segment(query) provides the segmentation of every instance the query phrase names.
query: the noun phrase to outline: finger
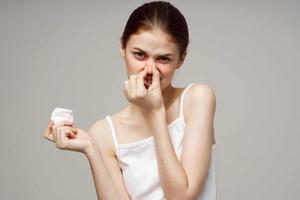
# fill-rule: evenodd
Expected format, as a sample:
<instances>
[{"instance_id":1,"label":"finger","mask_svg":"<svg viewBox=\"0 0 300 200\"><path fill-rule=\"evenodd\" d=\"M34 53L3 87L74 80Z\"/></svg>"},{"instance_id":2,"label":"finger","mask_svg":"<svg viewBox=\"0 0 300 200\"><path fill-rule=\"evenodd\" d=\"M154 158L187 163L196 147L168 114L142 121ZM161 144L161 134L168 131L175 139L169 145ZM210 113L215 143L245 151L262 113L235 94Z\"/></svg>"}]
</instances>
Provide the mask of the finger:
<instances>
[{"instance_id":1,"label":"finger","mask_svg":"<svg viewBox=\"0 0 300 200\"><path fill-rule=\"evenodd\" d=\"M55 123L52 127L52 129L53 133L57 133L55 134L54 135L54 139L57 143L58 138L57 136L58 132L57 128L58 129L62 127L72 127L73 129L73 126L71 126L73 123L69 121L60 121L62 122Z\"/></svg>"},{"instance_id":2,"label":"finger","mask_svg":"<svg viewBox=\"0 0 300 200\"><path fill-rule=\"evenodd\" d=\"M68 129L70 129L75 135L77 132L76 128L67 126L63 126Z\"/></svg>"},{"instance_id":3,"label":"finger","mask_svg":"<svg viewBox=\"0 0 300 200\"><path fill-rule=\"evenodd\" d=\"M129 98L127 92L125 88L122 89L123 93L128 100L129 100Z\"/></svg>"},{"instance_id":4,"label":"finger","mask_svg":"<svg viewBox=\"0 0 300 200\"><path fill-rule=\"evenodd\" d=\"M51 134L47 136L44 136L44 138L52 142L55 142L54 137L54 136L55 135Z\"/></svg>"},{"instance_id":5,"label":"finger","mask_svg":"<svg viewBox=\"0 0 300 200\"><path fill-rule=\"evenodd\" d=\"M133 100L136 96L136 75L130 75L129 82L130 90L130 94L129 94L132 99L133 97Z\"/></svg>"},{"instance_id":6,"label":"finger","mask_svg":"<svg viewBox=\"0 0 300 200\"><path fill-rule=\"evenodd\" d=\"M68 136L69 136L70 139L72 139L76 138L76 133L75 133L72 131L70 131Z\"/></svg>"},{"instance_id":7,"label":"finger","mask_svg":"<svg viewBox=\"0 0 300 200\"><path fill-rule=\"evenodd\" d=\"M160 86L160 73L157 68L156 65L152 65L153 74L152 81L152 85L150 87L153 85L154 86Z\"/></svg>"},{"instance_id":8,"label":"finger","mask_svg":"<svg viewBox=\"0 0 300 200\"><path fill-rule=\"evenodd\" d=\"M58 127L55 136L56 134L56 145L59 150L60 148L61 143L59 142L61 142L60 139L61 129L64 127Z\"/></svg>"},{"instance_id":9,"label":"finger","mask_svg":"<svg viewBox=\"0 0 300 200\"><path fill-rule=\"evenodd\" d=\"M52 127L52 130L54 141L57 147L58 147L59 141L58 141L59 127L55 127L55 123Z\"/></svg>"},{"instance_id":10,"label":"finger","mask_svg":"<svg viewBox=\"0 0 300 200\"><path fill-rule=\"evenodd\" d=\"M146 86L145 88L144 82L145 80L144 79L147 73L146 66L143 71L140 72L137 78L137 96L142 96L144 95L146 91Z\"/></svg>"},{"instance_id":11,"label":"finger","mask_svg":"<svg viewBox=\"0 0 300 200\"><path fill-rule=\"evenodd\" d=\"M123 88L125 91L124 90L125 94L125 95L129 102L131 100L129 95L130 91L129 80L125 80L127 81L124 81L124 88Z\"/></svg>"},{"instance_id":12,"label":"finger","mask_svg":"<svg viewBox=\"0 0 300 200\"><path fill-rule=\"evenodd\" d=\"M76 128L70 128L70 130L68 136L72 139L76 138L77 132Z\"/></svg>"},{"instance_id":13,"label":"finger","mask_svg":"<svg viewBox=\"0 0 300 200\"><path fill-rule=\"evenodd\" d=\"M77 132L76 128L71 127L67 126L61 126L63 127L59 127L58 130L61 131L62 129L62 131L66 130L71 131L75 136L77 133Z\"/></svg>"},{"instance_id":14,"label":"finger","mask_svg":"<svg viewBox=\"0 0 300 200\"><path fill-rule=\"evenodd\" d=\"M66 127L59 127L58 129L58 133L56 134L57 140L57 146L60 150L61 149L64 147L65 143L64 139L69 137L67 137L69 133L67 132L70 132L70 128Z\"/></svg>"},{"instance_id":15,"label":"finger","mask_svg":"<svg viewBox=\"0 0 300 200\"><path fill-rule=\"evenodd\" d=\"M52 121L51 119L48 124L44 134L44 138L50 141L54 142L53 134L52 131L52 127L54 123L53 119Z\"/></svg>"},{"instance_id":16,"label":"finger","mask_svg":"<svg viewBox=\"0 0 300 200\"><path fill-rule=\"evenodd\" d=\"M56 147L58 143L57 138L57 130L55 129L54 128L52 132L53 134L54 142L56 143Z\"/></svg>"},{"instance_id":17,"label":"finger","mask_svg":"<svg viewBox=\"0 0 300 200\"><path fill-rule=\"evenodd\" d=\"M67 148L68 140L69 140L68 136L71 131L70 129L64 128L66 129L61 129L61 131L59 135L60 147L61 149L65 149Z\"/></svg>"},{"instance_id":18,"label":"finger","mask_svg":"<svg viewBox=\"0 0 300 200\"><path fill-rule=\"evenodd\" d=\"M62 126L73 126L73 122L65 120L58 122L54 124L53 128L56 128Z\"/></svg>"}]
</instances>

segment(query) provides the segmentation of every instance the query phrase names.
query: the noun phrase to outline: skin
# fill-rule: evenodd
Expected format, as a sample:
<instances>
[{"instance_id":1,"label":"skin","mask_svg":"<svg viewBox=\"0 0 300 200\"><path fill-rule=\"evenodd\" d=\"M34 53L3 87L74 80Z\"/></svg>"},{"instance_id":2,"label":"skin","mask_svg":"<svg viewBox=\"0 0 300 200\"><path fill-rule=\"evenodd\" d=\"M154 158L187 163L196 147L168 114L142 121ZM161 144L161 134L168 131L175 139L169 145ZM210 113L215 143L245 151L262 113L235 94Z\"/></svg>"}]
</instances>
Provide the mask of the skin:
<instances>
[{"instance_id":1,"label":"skin","mask_svg":"<svg viewBox=\"0 0 300 200\"><path fill-rule=\"evenodd\" d=\"M112 117L117 121L127 121L129 125L138 122L139 126L148 127L147 118L145 117L145 113L152 109L151 105L157 102L163 103L165 108L167 109L167 115L170 116L168 121L173 121L174 111L174 102L178 100L180 93L183 89L173 87L171 83L175 72L178 69L182 66L186 53L180 58L178 46L169 35L159 30L155 30L151 31L144 31L131 35L129 40L125 49L121 46L120 50L126 64L127 74L128 80L124 81L124 94L126 97L126 87L128 93L127 98L129 102L128 106L123 110ZM132 89L134 85L134 80L139 79L134 76L140 76L140 79L144 79L144 87L148 90L154 91L150 86L152 81L154 70L156 68L159 74L161 96L156 94L155 99L150 102L144 101L138 104L133 102L128 99L128 95L130 95L130 85ZM140 90L143 89L140 83ZM149 85L146 80L150 81ZM146 99L149 98L149 94Z\"/></svg>"},{"instance_id":2,"label":"skin","mask_svg":"<svg viewBox=\"0 0 300 200\"><path fill-rule=\"evenodd\" d=\"M184 146L189 147L183 149L182 155L180 163L177 158L170 139L167 125L171 122L178 116L179 98L184 88L174 88L171 83L176 69L179 69L183 63L185 56L180 57L177 44L166 34L158 30L140 32L131 36L125 49L119 48L126 64L127 74L128 80L124 80L124 85L123 92L129 103L124 109L112 116L113 122L116 127L119 143L130 143L153 135L156 148L156 153L158 164L159 173L163 189L168 199L194 199L203 187L209 166L210 153L209 146L214 143L213 122L213 118L215 106L215 98L212 89L200 83L192 87L186 95L184 109L184 116L187 126L185 133ZM104 166L95 166L103 161L92 161L102 156L94 150L97 148L96 142L89 134L78 128L74 129L73 124L69 124L65 122L54 125L50 122L45 132L45 138L55 142L58 148L76 151L88 154L92 163L96 186L98 195L103 195L101 199L105 197L113 199L109 196L115 192L105 192L111 190L115 191L114 186L110 185L103 189L105 183L112 183L110 177L99 178L109 170L100 171ZM95 125L93 137L105 126ZM111 139L107 149L116 155ZM122 186L123 196L127 196L123 183L118 183L118 187ZM167 59L162 59L162 54L170 54ZM97 141L104 140L108 139L98 137ZM103 134L107 137L111 137L110 134ZM120 180L120 177L113 180Z\"/></svg>"},{"instance_id":3,"label":"skin","mask_svg":"<svg viewBox=\"0 0 300 200\"><path fill-rule=\"evenodd\" d=\"M184 106L184 111L190 113L184 117L186 124L186 129L184 135L182 156L179 161L177 157L171 141L170 134L168 129L167 104L174 99L169 97L176 93L177 88L172 87L171 82L175 70L181 66L184 61L179 59L177 46L165 33L158 31L142 32L131 37L126 48L121 50L126 62L129 79L124 82L124 94L130 103L125 111L129 116L128 121L132 120L137 124L142 123L142 133L147 131L154 136L155 150L158 166L159 175L162 188L167 199L196 199L204 188L205 181L209 170L211 145L213 144L213 121L215 110L215 96L213 91L209 86L198 84L191 89L187 96L185 104L191 105L188 109ZM174 56L172 60L166 63L161 63L159 58L161 54L165 54L170 52ZM134 55L136 46L144 52L137 59Z\"/></svg>"},{"instance_id":4,"label":"skin","mask_svg":"<svg viewBox=\"0 0 300 200\"><path fill-rule=\"evenodd\" d=\"M179 98L184 88L176 88L172 86L172 81L175 71L181 67L184 62L186 52L180 57L177 43L167 34L158 30L154 30L152 31L142 31L132 35L127 43L126 48L122 48L122 43L120 47L120 51L126 65L127 74L128 80L124 81L124 87L123 92L129 102L128 106L119 112L111 116L113 120L118 136L119 143L130 143L153 135L150 130L147 115L152 108L148 106L146 108L142 107L149 104L144 102L137 105L128 98L130 94L130 80L139 79L133 76L140 76L148 80L148 76L153 76L153 69L155 68L159 71L160 81L160 87L162 98L158 97L153 103L163 101L166 112L168 125L178 117ZM149 86L145 80L144 85L147 90ZM140 128L143 128L143 132L139 132ZM167 54L172 54L168 56L162 56Z\"/></svg>"},{"instance_id":5,"label":"skin","mask_svg":"<svg viewBox=\"0 0 300 200\"><path fill-rule=\"evenodd\" d=\"M145 114L148 111L160 107L162 103L168 109L178 97L182 89L180 88L174 88L171 83L173 77L176 69L179 69L183 63L185 55L180 58L177 44L173 41L171 37L164 33L158 30L146 31L131 35L126 47L126 49L120 48L120 50L126 64L127 74L128 80L124 81L124 93L129 102L127 107L113 116L117 124L121 124L124 120L131 129L135 129L135 127L129 125L137 124L141 127L148 127L148 120ZM44 134L44 138L54 142L59 149L64 149L77 151L83 153L88 149L93 140L86 132L78 128L74 129L73 124L69 124L68 122L62 122L55 124L50 120ZM147 92L147 98L144 98L138 102L128 99L131 94L129 88L133 88L137 76L140 76L143 82L140 86L144 86L143 89L145 95ZM152 85L153 72L156 70L159 77L159 84ZM151 132L146 129L144 133ZM143 81L145 79L151 82ZM173 108L171 112L173 116Z\"/></svg>"},{"instance_id":6,"label":"skin","mask_svg":"<svg viewBox=\"0 0 300 200\"><path fill-rule=\"evenodd\" d=\"M149 127L148 120L145 113L152 109L151 105L157 102L162 101L165 107L168 124L175 120L178 114L178 102L180 95L184 88L176 88L172 86L172 81L175 71L181 67L184 61L186 53L181 57L179 55L179 50L177 45L169 35L159 30L143 31L132 35L128 41L125 50L120 44L120 51L126 65L127 74L128 80L124 81L124 85L123 92L129 102L127 107L112 116L117 130L119 130L119 139L120 143L128 143L151 136L151 131L146 127ZM44 138L56 144L57 148L71 150L85 153L93 142L93 138L88 136L86 132L78 128L74 128L74 125L67 122L62 122L55 125L51 119L44 133ZM153 77L153 72L155 68L159 73L161 96L159 94L157 99L150 101L150 108L148 102L146 108L143 109L128 99L130 92L130 79L133 80L135 76L142 76L143 80L151 80ZM144 81L145 90L148 90L152 83L148 84L147 81ZM137 129L141 127L145 128L143 134ZM140 102L139 105L145 104L145 102ZM111 145L113 151L115 152L113 145ZM64 135L62 138L60 135ZM166 56L166 54L171 54ZM127 88L127 93L125 88Z\"/></svg>"}]
</instances>

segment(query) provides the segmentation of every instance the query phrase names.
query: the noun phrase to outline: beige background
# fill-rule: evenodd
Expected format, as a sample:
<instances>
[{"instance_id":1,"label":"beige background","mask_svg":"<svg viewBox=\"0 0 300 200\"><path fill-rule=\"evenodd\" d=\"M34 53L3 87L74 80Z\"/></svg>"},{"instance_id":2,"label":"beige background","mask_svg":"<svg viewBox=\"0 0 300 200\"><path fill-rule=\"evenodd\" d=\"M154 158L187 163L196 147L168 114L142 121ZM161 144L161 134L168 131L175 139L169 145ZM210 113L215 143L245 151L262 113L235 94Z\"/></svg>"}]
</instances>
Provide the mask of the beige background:
<instances>
[{"instance_id":1,"label":"beige background","mask_svg":"<svg viewBox=\"0 0 300 200\"><path fill-rule=\"evenodd\" d=\"M126 78L125 66L119 52L119 40L126 22L131 12L144 1L83 1L75 0L45 1L35 0L20 1L0 0L0 89L1 93L0 116L1 131L0 136L0 199L7 200L25 199L36 200L97 199L88 162L84 156L76 152L58 150L54 145L43 138L43 132L54 107L66 107L74 110L76 126L86 130L95 121L119 110L127 103L121 89L123 82ZM186 17L190 31L190 44L186 62L174 79L174 86L183 87L192 82L206 83L214 88L217 98L217 108L215 122L215 130L217 146L217 176L218 200L290 200L299 198L300 163L298 154L300 140L299 118L300 87L299 75L299 34L300 5L298 1L183 1L172 1Z\"/></svg>"}]
</instances>

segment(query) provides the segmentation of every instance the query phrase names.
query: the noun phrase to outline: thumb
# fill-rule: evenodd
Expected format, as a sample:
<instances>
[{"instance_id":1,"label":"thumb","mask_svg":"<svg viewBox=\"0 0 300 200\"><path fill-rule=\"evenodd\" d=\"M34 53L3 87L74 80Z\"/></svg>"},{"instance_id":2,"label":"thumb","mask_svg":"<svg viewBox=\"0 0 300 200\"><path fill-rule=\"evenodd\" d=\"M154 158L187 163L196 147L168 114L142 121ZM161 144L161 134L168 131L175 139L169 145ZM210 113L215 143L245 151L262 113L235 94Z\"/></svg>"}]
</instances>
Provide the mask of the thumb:
<instances>
[{"instance_id":1,"label":"thumb","mask_svg":"<svg viewBox=\"0 0 300 200\"><path fill-rule=\"evenodd\" d=\"M49 122L44 134L44 138L52 142L55 142L52 130L52 126L54 125L54 121L50 120L50 122Z\"/></svg>"}]
</instances>

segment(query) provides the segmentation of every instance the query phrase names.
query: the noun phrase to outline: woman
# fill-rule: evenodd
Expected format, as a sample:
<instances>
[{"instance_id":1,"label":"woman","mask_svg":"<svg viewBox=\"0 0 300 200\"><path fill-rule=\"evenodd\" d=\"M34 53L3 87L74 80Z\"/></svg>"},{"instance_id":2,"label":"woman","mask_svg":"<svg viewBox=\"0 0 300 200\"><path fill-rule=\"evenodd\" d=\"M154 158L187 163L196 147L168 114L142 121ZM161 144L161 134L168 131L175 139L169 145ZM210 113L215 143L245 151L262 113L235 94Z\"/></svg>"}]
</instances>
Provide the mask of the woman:
<instances>
[{"instance_id":1,"label":"woman","mask_svg":"<svg viewBox=\"0 0 300 200\"><path fill-rule=\"evenodd\" d=\"M167 2L158 1L147 3L139 7L130 15L121 38L121 53L126 63L128 79L124 83L123 92L129 103L123 110L111 116L108 115L104 118L94 123L87 132L75 127L72 123L65 121L54 125L51 120L45 132L45 138L56 143L57 148L67 150L77 151L85 154L89 160L98 198L106 200L115 199L147 199L151 200L166 199L191 199L216 200L216 189L214 161L215 157L215 147L213 123L216 103L214 91L208 85L192 83L185 88L174 88L171 83L174 74L182 65L186 56L189 37L187 24L184 17L177 8Z\"/></svg>"}]
</instances>

